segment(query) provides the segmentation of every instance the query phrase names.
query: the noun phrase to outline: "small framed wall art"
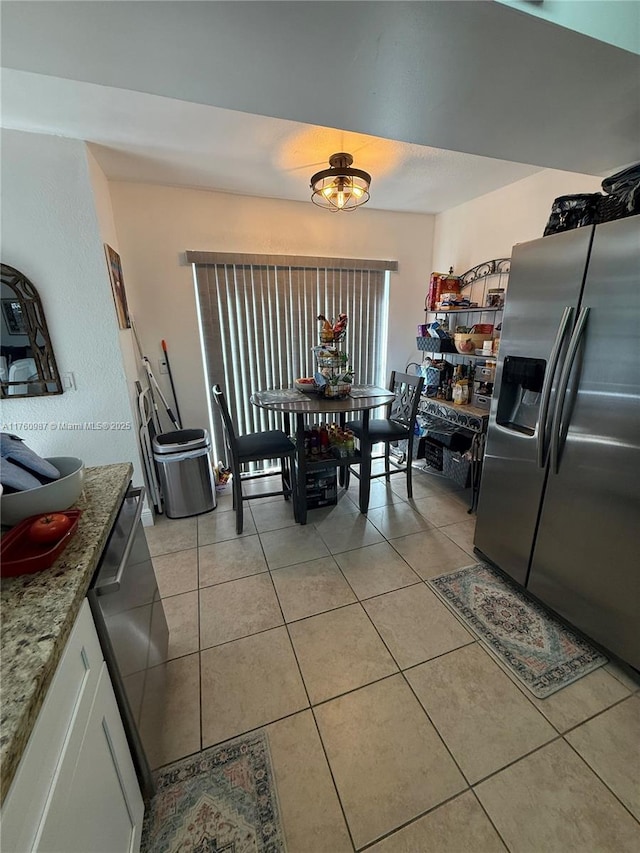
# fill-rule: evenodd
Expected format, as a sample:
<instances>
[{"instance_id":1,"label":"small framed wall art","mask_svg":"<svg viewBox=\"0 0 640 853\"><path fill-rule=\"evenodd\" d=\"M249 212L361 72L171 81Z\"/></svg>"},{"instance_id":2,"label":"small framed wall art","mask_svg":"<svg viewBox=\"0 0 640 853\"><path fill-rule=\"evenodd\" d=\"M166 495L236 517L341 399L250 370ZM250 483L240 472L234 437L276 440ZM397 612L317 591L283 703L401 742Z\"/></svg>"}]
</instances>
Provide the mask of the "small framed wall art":
<instances>
[{"instance_id":1,"label":"small framed wall art","mask_svg":"<svg viewBox=\"0 0 640 853\"><path fill-rule=\"evenodd\" d=\"M107 263L119 327L121 329L131 328L131 323L128 310L126 295L120 258L119 254L107 244L104 244Z\"/></svg>"}]
</instances>

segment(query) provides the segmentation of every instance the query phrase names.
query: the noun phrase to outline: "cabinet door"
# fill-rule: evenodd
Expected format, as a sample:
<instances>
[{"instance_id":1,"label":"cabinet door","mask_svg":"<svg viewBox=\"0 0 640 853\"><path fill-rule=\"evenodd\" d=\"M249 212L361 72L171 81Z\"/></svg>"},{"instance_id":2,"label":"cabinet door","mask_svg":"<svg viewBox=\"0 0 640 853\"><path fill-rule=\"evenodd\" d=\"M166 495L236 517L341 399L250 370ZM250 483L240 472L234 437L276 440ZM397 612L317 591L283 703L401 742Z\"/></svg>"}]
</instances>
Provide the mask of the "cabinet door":
<instances>
[{"instance_id":1,"label":"cabinet door","mask_svg":"<svg viewBox=\"0 0 640 853\"><path fill-rule=\"evenodd\" d=\"M75 623L8 794L2 807L1 834L0 845L3 853L22 853L32 850L38 829L51 797L51 793L75 730L84 731L93 703L103 663L102 652L86 599Z\"/></svg>"},{"instance_id":2,"label":"cabinet door","mask_svg":"<svg viewBox=\"0 0 640 853\"><path fill-rule=\"evenodd\" d=\"M106 667L103 663L97 690L87 724L83 731L75 733L80 743L70 744L56 781L34 849L44 853L134 853L139 849L144 807L123 727Z\"/></svg>"}]
</instances>

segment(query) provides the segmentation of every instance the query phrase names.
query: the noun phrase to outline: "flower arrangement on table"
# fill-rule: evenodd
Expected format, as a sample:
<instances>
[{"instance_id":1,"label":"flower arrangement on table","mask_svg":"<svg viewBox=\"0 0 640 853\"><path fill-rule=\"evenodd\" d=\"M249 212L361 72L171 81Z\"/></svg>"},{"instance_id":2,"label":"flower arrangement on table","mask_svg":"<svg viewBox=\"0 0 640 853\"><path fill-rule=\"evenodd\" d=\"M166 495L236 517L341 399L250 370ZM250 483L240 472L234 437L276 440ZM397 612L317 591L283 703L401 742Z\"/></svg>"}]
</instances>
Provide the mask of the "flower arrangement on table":
<instances>
[{"instance_id":1,"label":"flower arrangement on table","mask_svg":"<svg viewBox=\"0 0 640 853\"><path fill-rule=\"evenodd\" d=\"M320 333L321 345L313 348L318 369L314 376L317 386L324 396L335 399L345 397L349 394L353 380L353 369L348 363L349 359L347 353L340 350L338 345L345 337L348 318L346 314L340 312L337 321L329 321L324 315L320 314L317 319L322 324Z\"/></svg>"}]
</instances>

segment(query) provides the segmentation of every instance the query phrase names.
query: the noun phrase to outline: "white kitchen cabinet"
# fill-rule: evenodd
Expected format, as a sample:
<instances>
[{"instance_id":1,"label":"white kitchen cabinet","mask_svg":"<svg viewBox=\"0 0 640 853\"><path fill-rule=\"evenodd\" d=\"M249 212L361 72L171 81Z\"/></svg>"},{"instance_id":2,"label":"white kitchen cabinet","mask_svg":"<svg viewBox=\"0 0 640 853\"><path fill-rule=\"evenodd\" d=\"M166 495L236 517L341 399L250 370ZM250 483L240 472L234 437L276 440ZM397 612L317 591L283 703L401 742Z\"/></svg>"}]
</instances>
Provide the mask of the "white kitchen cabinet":
<instances>
[{"instance_id":1,"label":"white kitchen cabinet","mask_svg":"<svg viewBox=\"0 0 640 853\"><path fill-rule=\"evenodd\" d=\"M120 716L89 608L85 599L3 806L1 837L3 853L55 853L128 853L139 849L144 806Z\"/></svg>"}]
</instances>

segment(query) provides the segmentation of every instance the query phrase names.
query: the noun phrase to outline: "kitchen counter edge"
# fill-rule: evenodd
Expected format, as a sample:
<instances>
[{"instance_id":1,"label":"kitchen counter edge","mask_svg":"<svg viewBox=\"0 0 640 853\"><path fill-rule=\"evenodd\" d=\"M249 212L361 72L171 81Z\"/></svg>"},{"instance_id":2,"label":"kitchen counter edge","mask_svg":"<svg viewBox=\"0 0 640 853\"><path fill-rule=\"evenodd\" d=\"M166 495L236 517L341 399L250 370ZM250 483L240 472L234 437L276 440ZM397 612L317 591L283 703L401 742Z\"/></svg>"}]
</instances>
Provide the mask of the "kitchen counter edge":
<instances>
[{"instance_id":1,"label":"kitchen counter edge","mask_svg":"<svg viewBox=\"0 0 640 853\"><path fill-rule=\"evenodd\" d=\"M5 799L67 641L132 477L133 467L129 462L85 468L85 480L82 495L74 507L83 510L77 532L65 550L49 569L35 574L3 579L0 594L1 613L0 708L0 759L1 773L0 804Z\"/></svg>"}]
</instances>

